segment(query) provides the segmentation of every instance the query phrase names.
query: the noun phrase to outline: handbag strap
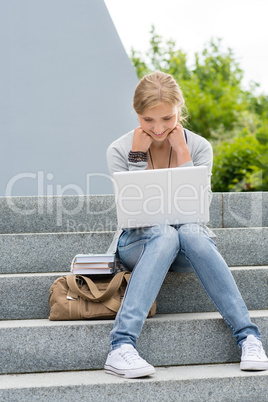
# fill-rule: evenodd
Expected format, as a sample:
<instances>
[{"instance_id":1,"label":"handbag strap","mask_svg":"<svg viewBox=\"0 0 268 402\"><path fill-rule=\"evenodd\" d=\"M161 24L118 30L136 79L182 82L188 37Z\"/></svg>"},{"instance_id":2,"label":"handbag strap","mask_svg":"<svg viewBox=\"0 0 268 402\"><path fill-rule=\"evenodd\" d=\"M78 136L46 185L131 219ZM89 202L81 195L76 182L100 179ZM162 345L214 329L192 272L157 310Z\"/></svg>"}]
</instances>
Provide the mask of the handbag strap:
<instances>
[{"instance_id":1,"label":"handbag strap","mask_svg":"<svg viewBox=\"0 0 268 402\"><path fill-rule=\"evenodd\" d=\"M94 297L96 301L101 301L101 302L110 300L113 296L119 289L124 279L125 279L127 283L129 282L130 274L130 273L125 272L121 272L116 275L113 278L107 287L107 288L104 292L100 292L97 286L90 278L86 277L84 277L89 289Z\"/></svg>"},{"instance_id":2,"label":"handbag strap","mask_svg":"<svg viewBox=\"0 0 268 402\"><path fill-rule=\"evenodd\" d=\"M79 295L83 298L89 300L93 302L100 302L112 311L117 312L119 309L121 304L122 303L112 297L119 288L124 278L125 278L128 284L131 273L125 272L121 272L114 276L112 280L109 284L105 292L100 292L95 284L90 278L79 275L78 276L70 275L66 277L67 283L69 287L75 294ZM82 277L88 285L93 297L86 294L79 288L76 281L76 277Z\"/></svg>"},{"instance_id":3,"label":"handbag strap","mask_svg":"<svg viewBox=\"0 0 268 402\"><path fill-rule=\"evenodd\" d=\"M75 293L83 298L93 302L106 301L112 297L120 287L124 278L125 278L128 283L130 277L130 273L122 271L114 276L109 284L107 288L104 292L100 292L97 286L90 278L79 275L69 275L66 277L67 283L70 289ZM81 290L77 284L76 279L82 277L87 284L92 296L90 296Z\"/></svg>"}]
</instances>

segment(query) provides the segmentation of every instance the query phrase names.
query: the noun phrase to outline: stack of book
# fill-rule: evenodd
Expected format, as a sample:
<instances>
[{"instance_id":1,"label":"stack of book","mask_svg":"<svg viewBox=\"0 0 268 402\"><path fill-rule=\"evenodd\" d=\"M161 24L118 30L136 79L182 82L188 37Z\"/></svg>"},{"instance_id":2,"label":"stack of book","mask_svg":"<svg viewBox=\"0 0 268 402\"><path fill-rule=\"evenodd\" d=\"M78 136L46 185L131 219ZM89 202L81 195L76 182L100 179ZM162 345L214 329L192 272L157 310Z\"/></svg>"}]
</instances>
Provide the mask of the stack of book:
<instances>
[{"instance_id":1,"label":"stack of book","mask_svg":"<svg viewBox=\"0 0 268 402\"><path fill-rule=\"evenodd\" d=\"M114 273L115 269L115 254L79 254L74 257L71 266L71 272L74 274L87 275L106 274L110 274Z\"/></svg>"}]
</instances>

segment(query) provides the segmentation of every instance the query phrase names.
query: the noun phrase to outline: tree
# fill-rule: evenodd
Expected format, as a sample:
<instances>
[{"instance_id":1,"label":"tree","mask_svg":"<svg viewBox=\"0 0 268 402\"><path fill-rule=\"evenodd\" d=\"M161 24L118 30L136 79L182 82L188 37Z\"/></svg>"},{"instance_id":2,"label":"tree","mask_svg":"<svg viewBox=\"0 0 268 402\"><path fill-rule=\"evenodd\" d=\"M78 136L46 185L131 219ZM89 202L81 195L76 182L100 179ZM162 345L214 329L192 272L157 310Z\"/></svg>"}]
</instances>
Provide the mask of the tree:
<instances>
[{"instance_id":1,"label":"tree","mask_svg":"<svg viewBox=\"0 0 268 402\"><path fill-rule=\"evenodd\" d=\"M241 82L243 77L243 72L236 60L231 49L224 51L220 39L211 40L200 54L196 53L194 66L189 68L187 54L176 48L176 44L173 40L164 41L162 37L156 34L154 25L151 30L150 46L145 55L131 49L131 59L136 70L139 78L157 69L173 75L183 92L189 114L188 127L197 133L209 139L222 139L230 138L243 128L248 127L249 121L253 121L255 130L255 119L250 120L248 114L256 114L257 109L263 108L263 101L247 91L243 90Z\"/></svg>"},{"instance_id":2,"label":"tree","mask_svg":"<svg viewBox=\"0 0 268 402\"><path fill-rule=\"evenodd\" d=\"M189 67L187 54L176 47L175 40L165 40L155 32L155 26L152 26L150 44L149 48L144 55L132 49L130 57L140 79L145 75L156 70L160 70L172 75L181 87L188 110L188 120L185 126L191 130L209 139L212 143L215 155L212 181L213 191L239 191L268 190L268 96L264 94L257 95L259 84L251 82L248 89L242 87L243 72L231 49L224 50L220 39L211 40L204 48L201 53L196 53L194 64Z\"/></svg>"}]
</instances>

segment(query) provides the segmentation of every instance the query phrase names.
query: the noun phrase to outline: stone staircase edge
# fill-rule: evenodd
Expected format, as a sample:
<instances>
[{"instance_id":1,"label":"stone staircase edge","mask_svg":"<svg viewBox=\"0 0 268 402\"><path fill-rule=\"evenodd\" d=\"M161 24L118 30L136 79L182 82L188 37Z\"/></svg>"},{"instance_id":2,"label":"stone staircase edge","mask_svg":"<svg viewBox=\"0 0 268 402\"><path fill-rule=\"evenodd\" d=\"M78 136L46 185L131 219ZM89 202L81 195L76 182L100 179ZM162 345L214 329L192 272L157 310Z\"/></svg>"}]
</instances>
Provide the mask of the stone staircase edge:
<instances>
[{"instance_id":1,"label":"stone staircase edge","mask_svg":"<svg viewBox=\"0 0 268 402\"><path fill-rule=\"evenodd\" d=\"M67 372L60 373L56 372L47 373L10 375L0 376L0 396L2 401L25 402L39 400L49 402L71 402L84 399L90 402L104 402L108 400L112 402L120 400L126 402L138 401L169 402L183 402L187 400L212 401L222 401L230 400L234 401L249 400L267 401L266 397L268 389L267 384L268 372L240 372L239 364L232 363L228 364L219 364L183 366L158 367L154 376L137 379L126 379L106 374L103 370Z\"/></svg>"},{"instance_id":2,"label":"stone staircase edge","mask_svg":"<svg viewBox=\"0 0 268 402\"><path fill-rule=\"evenodd\" d=\"M117 376L107 375L103 369L95 370L90 370L58 372L31 373L13 374L0 374L0 389L6 389L13 386L17 386L17 388L28 388L29 383L32 381L31 387L43 387L47 388L51 386L49 379L55 378L56 384L59 386L67 385L73 383L73 385L92 384L103 384L107 383L116 384L128 383L153 382L159 381L158 375L164 374L160 381L181 380L206 379L242 377L261 376L268 376L268 371L258 371L254 373L240 370L238 363L225 363L221 364L188 365L178 366L168 366L170 367L158 366L156 369L156 374L144 379L131 379L121 378Z\"/></svg>"},{"instance_id":3,"label":"stone staircase edge","mask_svg":"<svg viewBox=\"0 0 268 402\"><path fill-rule=\"evenodd\" d=\"M42 319L37 319L15 320L2 320L0 325L0 329L6 328L33 327L42 327L71 326L82 326L87 325L91 326L112 324L114 320L80 320L58 321L51 321L47 318ZM167 321L187 321L200 320L198 321L207 320L222 320L220 313L216 311L212 312L185 313L157 314L154 317L146 319L146 323L154 321L162 322ZM250 317L255 318L268 318L268 312L267 308L262 310L249 310Z\"/></svg>"}]
</instances>

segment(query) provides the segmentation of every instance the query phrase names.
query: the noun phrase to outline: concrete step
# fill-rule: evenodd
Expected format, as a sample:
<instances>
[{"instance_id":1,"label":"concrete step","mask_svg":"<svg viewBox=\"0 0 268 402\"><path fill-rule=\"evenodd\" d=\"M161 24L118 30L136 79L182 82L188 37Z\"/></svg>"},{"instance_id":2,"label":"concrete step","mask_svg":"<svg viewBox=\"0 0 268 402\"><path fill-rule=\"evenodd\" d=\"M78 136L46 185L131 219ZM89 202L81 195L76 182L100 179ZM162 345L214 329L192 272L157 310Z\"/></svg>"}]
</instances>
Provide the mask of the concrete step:
<instances>
[{"instance_id":1,"label":"concrete step","mask_svg":"<svg viewBox=\"0 0 268 402\"><path fill-rule=\"evenodd\" d=\"M90 196L82 195L69 196L24 197L0 197L0 213L1 217L0 228L0 233L38 233L71 232L110 231L116 230L116 215L114 197L113 195L92 195ZM220 228L223 227L257 227L268 226L268 192L250 192L248 193L214 193L210 210L210 227Z\"/></svg>"},{"instance_id":2,"label":"concrete step","mask_svg":"<svg viewBox=\"0 0 268 402\"><path fill-rule=\"evenodd\" d=\"M155 375L141 379L125 379L106 374L103 370L95 371L82 371L74 372L10 375L0 376L0 401L5 402L29 402L33 401L48 402L71 402L81 400L89 402L116 402L120 401L129 402L163 402L210 401L224 402L228 401L237 402L248 401L267 402L268 388L268 371L254 372L241 372L238 364L219 364L217 365L207 365L172 367L157 367Z\"/></svg>"},{"instance_id":3,"label":"concrete step","mask_svg":"<svg viewBox=\"0 0 268 402\"><path fill-rule=\"evenodd\" d=\"M213 230L217 237L215 240L219 250L229 266L254 265L264 265L268 264L268 227L257 228L239 228L217 229Z\"/></svg>"},{"instance_id":4,"label":"concrete step","mask_svg":"<svg viewBox=\"0 0 268 402\"><path fill-rule=\"evenodd\" d=\"M0 327L1 351L0 374L60 371L102 369L109 350L109 333L113 325L113 320L52 322L48 320L31 320L2 321ZM151 319L147 319L139 340L138 348L142 356L152 364L156 366L188 365L226 363L232 363L240 361L240 352L229 330L218 312L205 313L158 315ZM263 336L262 340L265 349L268 350L268 310L250 311L252 319L259 327Z\"/></svg>"},{"instance_id":5,"label":"concrete step","mask_svg":"<svg viewBox=\"0 0 268 402\"><path fill-rule=\"evenodd\" d=\"M99 253L106 252L111 242L114 232L86 232L82 233L46 233L24 234L4 234L0 235L0 247L1 251L0 270L1 274L40 272L49 272L68 271L74 255L81 253ZM217 236L216 242L220 251L225 259L228 265L232 266L255 265L264 265L268 264L268 227L262 228L242 228L214 229L214 232Z\"/></svg>"},{"instance_id":6,"label":"concrete step","mask_svg":"<svg viewBox=\"0 0 268 402\"><path fill-rule=\"evenodd\" d=\"M24 234L10 234L0 235L0 247L1 251L0 270L1 273L47 272L51 272L66 271L70 270L71 262L75 255L81 253L102 253L106 252L112 240L114 232L82 232L80 233L46 233Z\"/></svg>"},{"instance_id":7,"label":"concrete step","mask_svg":"<svg viewBox=\"0 0 268 402\"><path fill-rule=\"evenodd\" d=\"M226 193L222 193L222 209L223 213L222 220L222 227L268 227L268 192L251 192L245 193L241 192L237 193L231 192Z\"/></svg>"},{"instance_id":8,"label":"concrete step","mask_svg":"<svg viewBox=\"0 0 268 402\"><path fill-rule=\"evenodd\" d=\"M48 318L49 314L49 309L48 298L50 286L59 276L69 274L66 272L61 272L57 273L52 273L0 275L1 300L0 301L0 320L33 319L39 319ZM215 307L206 294L194 273L180 274L173 272L169 272L163 284L157 299L157 312L161 314L202 312L211 311L216 311ZM260 266L258 267L231 267L231 271L249 310L257 310L268 309L268 266Z\"/></svg>"},{"instance_id":9,"label":"concrete step","mask_svg":"<svg viewBox=\"0 0 268 402\"><path fill-rule=\"evenodd\" d=\"M17 197L0 197L0 210L1 214L0 233L41 233L64 232L80 232L116 230L116 215L114 197L113 195L103 195L81 196L75 196Z\"/></svg>"}]
</instances>

